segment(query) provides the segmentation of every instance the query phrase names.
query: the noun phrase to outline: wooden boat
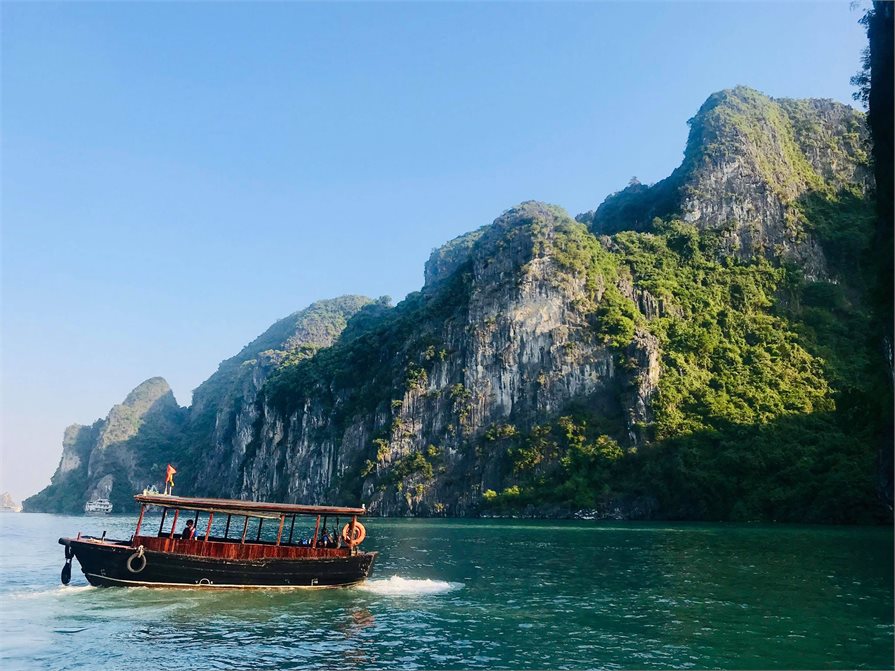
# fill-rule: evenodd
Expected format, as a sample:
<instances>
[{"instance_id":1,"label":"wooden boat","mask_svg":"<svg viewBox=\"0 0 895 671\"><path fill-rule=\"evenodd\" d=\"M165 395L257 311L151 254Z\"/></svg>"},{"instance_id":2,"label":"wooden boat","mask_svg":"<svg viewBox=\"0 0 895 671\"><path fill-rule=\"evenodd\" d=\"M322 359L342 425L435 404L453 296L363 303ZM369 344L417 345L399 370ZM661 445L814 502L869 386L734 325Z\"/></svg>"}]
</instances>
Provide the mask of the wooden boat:
<instances>
[{"instance_id":1,"label":"wooden boat","mask_svg":"<svg viewBox=\"0 0 895 671\"><path fill-rule=\"evenodd\" d=\"M358 518L367 512L364 508L301 505L218 499L178 497L161 494L142 494L134 497L141 505L140 515L131 540L113 540L79 535L74 538L60 538L59 543L65 546L66 563L62 571L62 583L69 584L72 558L77 558L88 581L94 586L129 586L213 588L320 587L346 586L361 582L369 576L377 552L361 552L358 547L367 534ZM162 513L158 531L148 534L145 515L149 506L161 507ZM313 528L313 535L301 536L305 524ZM347 520L339 532L341 519ZM334 533L329 532L334 520Z\"/></svg>"}]
</instances>

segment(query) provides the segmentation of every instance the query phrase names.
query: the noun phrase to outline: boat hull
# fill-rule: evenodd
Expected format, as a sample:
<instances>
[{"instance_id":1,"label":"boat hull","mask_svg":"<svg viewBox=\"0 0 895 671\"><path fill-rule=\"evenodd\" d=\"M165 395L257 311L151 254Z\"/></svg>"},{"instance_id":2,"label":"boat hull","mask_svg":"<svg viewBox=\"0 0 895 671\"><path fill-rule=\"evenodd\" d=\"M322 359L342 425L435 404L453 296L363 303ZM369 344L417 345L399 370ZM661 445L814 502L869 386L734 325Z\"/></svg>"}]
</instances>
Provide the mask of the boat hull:
<instances>
[{"instance_id":1,"label":"boat hull","mask_svg":"<svg viewBox=\"0 0 895 671\"><path fill-rule=\"evenodd\" d=\"M144 550L142 558L132 559L138 550L128 543L109 541L101 542L63 538L60 543L69 547L78 561L87 580L94 586L130 586L208 588L282 588L347 586L361 582L369 576L377 552L359 553L341 557L266 558L256 559L226 559Z\"/></svg>"}]
</instances>

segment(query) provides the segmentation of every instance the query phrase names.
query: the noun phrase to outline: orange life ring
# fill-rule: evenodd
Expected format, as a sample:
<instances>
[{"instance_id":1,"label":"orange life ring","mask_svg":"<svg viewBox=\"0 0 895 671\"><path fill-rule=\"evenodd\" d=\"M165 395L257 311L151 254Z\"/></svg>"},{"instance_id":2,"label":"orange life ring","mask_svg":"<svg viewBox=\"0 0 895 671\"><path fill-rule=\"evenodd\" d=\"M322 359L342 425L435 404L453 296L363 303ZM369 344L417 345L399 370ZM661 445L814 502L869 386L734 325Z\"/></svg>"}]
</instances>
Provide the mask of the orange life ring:
<instances>
[{"instance_id":1,"label":"orange life ring","mask_svg":"<svg viewBox=\"0 0 895 671\"><path fill-rule=\"evenodd\" d=\"M365 539L366 535L365 527L359 522L355 522L354 527L354 539L350 538L349 535L351 526L350 522L344 526L342 530L342 537L347 544L351 547L358 545Z\"/></svg>"}]
</instances>

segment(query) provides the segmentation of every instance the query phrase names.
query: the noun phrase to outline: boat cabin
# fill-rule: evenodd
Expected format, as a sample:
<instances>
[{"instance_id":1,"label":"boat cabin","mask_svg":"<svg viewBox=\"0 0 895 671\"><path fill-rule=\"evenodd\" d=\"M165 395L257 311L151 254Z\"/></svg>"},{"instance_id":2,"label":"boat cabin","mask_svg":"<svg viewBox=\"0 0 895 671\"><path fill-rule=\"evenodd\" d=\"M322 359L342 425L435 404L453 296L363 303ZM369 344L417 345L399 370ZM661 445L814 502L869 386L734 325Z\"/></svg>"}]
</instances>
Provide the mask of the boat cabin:
<instances>
[{"instance_id":1,"label":"boat cabin","mask_svg":"<svg viewBox=\"0 0 895 671\"><path fill-rule=\"evenodd\" d=\"M222 559L247 560L270 558L285 559L311 559L352 557L358 554L358 547L367 533L358 518L366 513L365 508L302 505L218 499L178 497L158 494L143 494L134 497L142 506L131 544L149 551ZM147 511L155 506L161 509L161 519L156 530L155 521L146 516Z\"/></svg>"}]
</instances>

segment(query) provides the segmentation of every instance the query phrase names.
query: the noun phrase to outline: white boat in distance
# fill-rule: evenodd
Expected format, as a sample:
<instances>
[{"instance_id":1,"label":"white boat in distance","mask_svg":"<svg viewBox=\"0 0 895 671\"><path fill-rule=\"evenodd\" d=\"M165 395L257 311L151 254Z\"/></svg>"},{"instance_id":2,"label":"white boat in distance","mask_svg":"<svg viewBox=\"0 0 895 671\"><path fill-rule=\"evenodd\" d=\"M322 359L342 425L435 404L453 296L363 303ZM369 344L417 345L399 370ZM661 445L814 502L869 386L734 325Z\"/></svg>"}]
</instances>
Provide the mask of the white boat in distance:
<instances>
[{"instance_id":1,"label":"white boat in distance","mask_svg":"<svg viewBox=\"0 0 895 671\"><path fill-rule=\"evenodd\" d=\"M113 506L108 498L99 498L86 502L84 509L85 513L98 513L107 514L111 512L113 508Z\"/></svg>"}]
</instances>

